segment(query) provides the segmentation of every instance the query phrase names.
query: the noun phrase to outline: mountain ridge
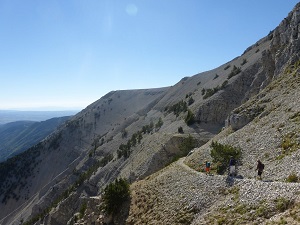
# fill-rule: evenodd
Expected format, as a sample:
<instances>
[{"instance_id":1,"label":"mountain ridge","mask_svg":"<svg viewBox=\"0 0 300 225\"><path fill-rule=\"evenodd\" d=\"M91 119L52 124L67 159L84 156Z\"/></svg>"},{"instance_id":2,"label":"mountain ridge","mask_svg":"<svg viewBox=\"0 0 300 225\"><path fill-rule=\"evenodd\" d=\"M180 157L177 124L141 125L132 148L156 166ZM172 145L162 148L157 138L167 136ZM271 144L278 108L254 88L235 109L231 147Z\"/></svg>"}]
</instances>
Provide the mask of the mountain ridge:
<instances>
[{"instance_id":1,"label":"mountain ridge","mask_svg":"<svg viewBox=\"0 0 300 225\"><path fill-rule=\"evenodd\" d=\"M61 124L71 117L67 116L66 117L62 117L49 119L45 121L38 122L30 121L18 121L5 124L0 127L0 140L1 144L0 153L0 162L4 161L8 158L18 154L31 147L39 142L57 128Z\"/></svg>"}]
</instances>

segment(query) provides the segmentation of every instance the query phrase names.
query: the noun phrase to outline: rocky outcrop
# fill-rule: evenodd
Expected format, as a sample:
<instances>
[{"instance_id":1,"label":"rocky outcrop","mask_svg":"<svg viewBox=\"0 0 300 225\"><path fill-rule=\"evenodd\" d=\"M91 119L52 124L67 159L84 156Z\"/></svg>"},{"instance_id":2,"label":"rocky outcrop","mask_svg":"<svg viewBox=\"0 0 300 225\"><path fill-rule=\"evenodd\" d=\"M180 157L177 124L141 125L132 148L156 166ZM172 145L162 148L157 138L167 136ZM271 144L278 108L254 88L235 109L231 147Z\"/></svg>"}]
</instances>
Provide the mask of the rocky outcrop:
<instances>
[{"instance_id":1,"label":"rocky outcrop","mask_svg":"<svg viewBox=\"0 0 300 225\"><path fill-rule=\"evenodd\" d=\"M254 106L248 109L245 109L238 113L236 112L237 110L228 117L225 123L225 126L228 127L230 126L234 131L241 129L243 127L253 120L253 119L259 115L264 111L264 107L262 106L256 105L252 105Z\"/></svg>"},{"instance_id":2,"label":"rocky outcrop","mask_svg":"<svg viewBox=\"0 0 300 225\"><path fill-rule=\"evenodd\" d=\"M275 63L275 67L274 76L278 76L282 71L283 73L284 65L288 62L294 64L299 58L300 46L300 3L298 3L293 10L280 24L272 33L272 39L270 47L270 51L271 51L274 58Z\"/></svg>"}]
</instances>

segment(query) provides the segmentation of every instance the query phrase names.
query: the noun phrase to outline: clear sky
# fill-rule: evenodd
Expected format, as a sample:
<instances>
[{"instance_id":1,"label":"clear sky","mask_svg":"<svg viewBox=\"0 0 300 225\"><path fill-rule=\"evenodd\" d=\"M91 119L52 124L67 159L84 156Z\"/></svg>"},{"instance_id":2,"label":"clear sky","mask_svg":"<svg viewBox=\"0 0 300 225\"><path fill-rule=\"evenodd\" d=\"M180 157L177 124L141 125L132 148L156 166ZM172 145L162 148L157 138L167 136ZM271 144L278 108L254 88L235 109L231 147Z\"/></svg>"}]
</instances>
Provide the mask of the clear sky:
<instances>
[{"instance_id":1,"label":"clear sky","mask_svg":"<svg viewBox=\"0 0 300 225\"><path fill-rule=\"evenodd\" d=\"M110 91L116 90L150 88L172 86L182 78L212 69L242 54L244 50L274 29L288 14L299 1L293 0L131 0L50 0L46 1L34 0L0 0L0 109L31 109L35 108L52 109L63 109L84 108Z\"/></svg>"}]
</instances>

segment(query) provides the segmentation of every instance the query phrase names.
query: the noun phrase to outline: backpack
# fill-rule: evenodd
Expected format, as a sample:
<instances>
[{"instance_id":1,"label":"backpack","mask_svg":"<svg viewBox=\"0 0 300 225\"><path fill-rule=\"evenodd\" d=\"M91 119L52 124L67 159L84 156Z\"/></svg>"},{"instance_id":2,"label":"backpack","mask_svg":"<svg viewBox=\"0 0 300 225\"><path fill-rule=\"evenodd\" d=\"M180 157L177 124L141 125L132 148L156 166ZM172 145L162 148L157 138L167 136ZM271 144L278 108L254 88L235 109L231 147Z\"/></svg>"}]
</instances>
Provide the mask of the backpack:
<instances>
[{"instance_id":1,"label":"backpack","mask_svg":"<svg viewBox=\"0 0 300 225\"><path fill-rule=\"evenodd\" d=\"M210 167L210 162L207 162L206 165L206 167Z\"/></svg>"},{"instance_id":2,"label":"backpack","mask_svg":"<svg viewBox=\"0 0 300 225\"><path fill-rule=\"evenodd\" d=\"M233 157L231 160L230 158L230 163L228 163L232 166L235 166L236 165L236 161Z\"/></svg>"},{"instance_id":3,"label":"backpack","mask_svg":"<svg viewBox=\"0 0 300 225\"><path fill-rule=\"evenodd\" d=\"M260 163L258 166L258 170L261 171L263 171L265 166L263 163Z\"/></svg>"}]
</instances>

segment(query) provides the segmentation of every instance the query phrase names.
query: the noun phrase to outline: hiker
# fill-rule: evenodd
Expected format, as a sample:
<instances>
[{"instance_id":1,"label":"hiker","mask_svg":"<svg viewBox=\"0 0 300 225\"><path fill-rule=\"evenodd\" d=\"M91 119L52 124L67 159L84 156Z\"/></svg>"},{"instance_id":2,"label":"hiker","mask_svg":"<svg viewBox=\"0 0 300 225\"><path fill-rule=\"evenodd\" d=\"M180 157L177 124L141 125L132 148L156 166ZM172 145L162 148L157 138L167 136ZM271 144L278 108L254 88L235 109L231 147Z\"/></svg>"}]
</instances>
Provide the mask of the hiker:
<instances>
[{"instance_id":1,"label":"hiker","mask_svg":"<svg viewBox=\"0 0 300 225\"><path fill-rule=\"evenodd\" d=\"M234 176L235 175L235 171L236 167L235 169L236 162L234 158L233 157L233 156L230 157L229 166L229 176Z\"/></svg>"},{"instance_id":2,"label":"hiker","mask_svg":"<svg viewBox=\"0 0 300 225\"><path fill-rule=\"evenodd\" d=\"M207 175L210 174L211 163L208 161L206 161L205 164L205 170Z\"/></svg>"},{"instance_id":3,"label":"hiker","mask_svg":"<svg viewBox=\"0 0 300 225\"><path fill-rule=\"evenodd\" d=\"M264 164L259 160L257 160L257 166L256 170L258 171L258 176L260 180L262 179L261 176L264 169Z\"/></svg>"}]
</instances>

